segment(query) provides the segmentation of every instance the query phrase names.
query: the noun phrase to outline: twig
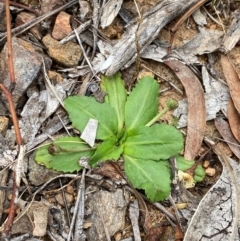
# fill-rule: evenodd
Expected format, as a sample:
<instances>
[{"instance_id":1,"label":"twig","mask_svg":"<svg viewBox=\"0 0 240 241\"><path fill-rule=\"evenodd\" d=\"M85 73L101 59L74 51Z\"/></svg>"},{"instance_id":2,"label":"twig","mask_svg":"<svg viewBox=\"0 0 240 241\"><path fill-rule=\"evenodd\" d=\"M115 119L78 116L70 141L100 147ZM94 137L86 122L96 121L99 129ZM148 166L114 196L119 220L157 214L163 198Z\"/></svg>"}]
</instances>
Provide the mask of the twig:
<instances>
[{"instance_id":1,"label":"twig","mask_svg":"<svg viewBox=\"0 0 240 241\"><path fill-rule=\"evenodd\" d=\"M67 216L68 224L70 227L70 218L67 202L65 192L64 192L61 179L59 179L59 183L61 188L62 195L65 207Z\"/></svg>"},{"instance_id":2,"label":"twig","mask_svg":"<svg viewBox=\"0 0 240 241\"><path fill-rule=\"evenodd\" d=\"M12 116L12 119L14 126L18 148L19 153L16 168L16 173L12 172L13 182L12 193L12 197L10 202L8 218L4 227L3 234L2 233L3 238L8 239L13 222L13 221L15 217L16 205L18 197L18 192L20 184L21 177L22 171L22 165L25 149L22 142L22 139L20 131L16 113L14 104L11 92L12 92L15 86L15 80L13 60L12 50L11 31L10 11L9 6L9 0L6 0L6 9L7 31L7 36L8 44L7 42L8 50L8 64L10 75L10 79L11 83L10 86L10 90L9 90L2 84L0 84L0 88L4 93L7 99L9 106L10 112Z\"/></svg>"},{"instance_id":3,"label":"twig","mask_svg":"<svg viewBox=\"0 0 240 241\"><path fill-rule=\"evenodd\" d=\"M11 1L9 1L9 3L11 6L15 6L26 10L37 15L38 16L41 14L37 11L29 7L19 3ZM0 2L5 3L5 0L0 0Z\"/></svg>"},{"instance_id":4,"label":"twig","mask_svg":"<svg viewBox=\"0 0 240 241\"><path fill-rule=\"evenodd\" d=\"M91 20L88 21L82 24L78 27L76 29L76 32L79 34L83 32L90 26L91 26ZM76 37L75 32L75 31L72 31L72 32L67 35L69 36L67 36L60 41L60 44L64 44L73 39Z\"/></svg>"},{"instance_id":5,"label":"twig","mask_svg":"<svg viewBox=\"0 0 240 241\"><path fill-rule=\"evenodd\" d=\"M78 42L85 58L93 74L93 78L95 75L98 79L99 81L100 79L96 74L96 73L93 68L90 61L89 62L88 56L87 56L82 44L82 43L76 31L76 29L74 29L75 34Z\"/></svg>"},{"instance_id":6,"label":"twig","mask_svg":"<svg viewBox=\"0 0 240 241\"><path fill-rule=\"evenodd\" d=\"M43 71L45 80L47 83L47 84L55 96L58 101L62 106L64 109L64 105L62 101L58 95L54 87L51 83L47 74L45 65L43 57L41 57L42 59L43 67Z\"/></svg>"},{"instance_id":7,"label":"twig","mask_svg":"<svg viewBox=\"0 0 240 241\"><path fill-rule=\"evenodd\" d=\"M68 236L67 241L70 241L71 239L72 233L75 224L75 228L74 240L81 240L79 239L75 239L83 236L82 232L77 233L79 232L78 231L82 230L82 227L77 227L77 224L76 226L75 221L76 219L78 214L80 213L81 217L82 216L80 211L78 210L80 202L84 202L84 196L85 184L85 180L86 168L84 168L82 174L82 175L78 192L76 203L75 202L75 207L71 223ZM83 194L83 198L82 200L82 196ZM82 207L83 209L85 208L83 207Z\"/></svg>"}]
</instances>

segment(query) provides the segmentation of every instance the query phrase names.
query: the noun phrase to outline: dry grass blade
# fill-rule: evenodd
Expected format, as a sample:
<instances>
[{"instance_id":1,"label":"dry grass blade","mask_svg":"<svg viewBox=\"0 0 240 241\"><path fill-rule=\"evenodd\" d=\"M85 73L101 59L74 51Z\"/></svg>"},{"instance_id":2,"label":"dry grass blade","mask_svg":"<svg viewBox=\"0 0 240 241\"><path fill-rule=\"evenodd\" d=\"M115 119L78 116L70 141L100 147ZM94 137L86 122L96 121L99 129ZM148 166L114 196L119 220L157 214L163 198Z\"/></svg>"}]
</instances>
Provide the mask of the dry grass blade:
<instances>
[{"instance_id":1,"label":"dry grass blade","mask_svg":"<svg viewBox=\"0 0 240 241\"><path fill-rule=\"evenodd\" d=\"M185 89L188 101L188 127L186 141L185 146L185 150L184 157L188 160L194 160L199 151L201 147L202 142L206 124L206 114L204 94L203 89L198 79L188 67L180 61L170 59L163 62L170 67L175 73L183 85Z\"/></svg>"}]
</instances>

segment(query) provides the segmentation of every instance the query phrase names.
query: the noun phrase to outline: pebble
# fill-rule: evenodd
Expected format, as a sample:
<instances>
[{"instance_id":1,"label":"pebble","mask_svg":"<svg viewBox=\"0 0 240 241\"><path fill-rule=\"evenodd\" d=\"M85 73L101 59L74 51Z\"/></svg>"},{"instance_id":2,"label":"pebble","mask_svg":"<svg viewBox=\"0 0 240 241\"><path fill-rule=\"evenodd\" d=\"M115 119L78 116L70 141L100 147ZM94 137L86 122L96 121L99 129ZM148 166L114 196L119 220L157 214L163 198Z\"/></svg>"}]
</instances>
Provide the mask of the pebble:
<instances>
[{"instance_id":1,"label":"pebble","mask_svg":"<svg viewBox=\"0 0 240 241\"><path fill-rule=\"evenodd\" d=\"M58 41L54 39L48 33L42 40L47 49L48 49L48 53L51 58L62 66L71 67L77 66L77 65L80 60L82 56L82 52L79 45L70 41L65 44L61 45Z\"/></svg>"},{"instance_id":2,"label":"pebble","mask_svg":"<svg viewBox=\"0 0 240 241\"><path fill-rule=\"evenodd\" d=\"M0 3L0 32L5 32L6 30L6 17L5 4L1 2Z\"/></svg>"},{"instance_id":3,"label":"pebble","mask_svg":"<svg viewBox=\"0 0 240 241\"><path fill-rule=\"evenodd\" d=\"M62 75L54 71L48 71L48 76L49 78L53 83L55 85L58 83L62 82L63 78Z\"/></svg>"},{"instance_id":4,"label":"pebble","mask_svg":"<svg viewBox=\"0 0 240 241\"><path fill-rule=\"evenodd\" d=\"M36 18L36 16L34 14L26 12L22 12L18 14L16 20L16 24L15 22L16 27L28 22L29 22ZM36 25L32 28L31 27L30 31L39 41L42 37L40 30L40 25L38 24Z\"/></svg>"},{"instance_id":5,"label":"pebble","mask_svg":"<svg viewBox=\"0 0 240 241\"><path fill-rule=\"evenodd\" d=\"M203 167L205 168L209 167L210 163L208 160L205 160L203 163Z\"/></svg>"},{"instance_id":6,"label":"pebble","mask_svg":"<svg viewBox=\"0 0 240 241\"><path fill-rule=\"evenodd\" d=\"M205 170L206 174L207 175L212 177L215 176L216 173L216 169L211 167L209 167Z\"/></svg>"},{"instance_id":7,"label":"pebble","mask_svg":"<svg viewBox=\"0 0 240 241\"><path fill-rule=\"evenodd\" d=\"M52 37L57 40L60 40L67 36L68 36L68 34L72 32L72 29L70 25L70 21L71 15L70 15L65 12L60 12L57 17L55 22L52 34Z\"/></svg>"},{"instance_id":8,"label":"pebble","mask_svg":"<svg viewBox=\"0 0 240 241\"><path fill-rule=\"evenodd\" d=\"M35 160L35 153L31 155L30 154L28 166L29 174L29 179L32 185L37 186L39 186L45 183L51 179L59 175L59 173L53 170L49 169L48 170L45 166L37 164Z\"/></svg>"},{"instance_id":9,"label":"pebble","mask_svg":"<svg viewBox=\"0 0 240 241\"><path fill-rule=\"evenodd\" d=\"M8 128L9 120L8 118L4 116L0 116L0 133L4 134Z\"/></svg>"},{"instance_id":10,"label":"pebble","mask_svg":"<svg viewBox=\"0 0 240 241\"><path fill-rule=\"evenodd\" d=\"M40 72L42 62L40 57L38 53L36 53L34 47L29 43L19 38L13 37L12 40L13 56L14 68L16 84L15 88L12 94L13 95L13 99L16 105L23 94L24 94ZM6 43L0 56L0 74L4 84L7 89L10 85L10 78L8 64L8 60L7 45ZM3 99L5 99L4 93L2 95Z\"/></svg>"},{"instance_id":11,"label":"pebble","mask_svg":"<svg viewBox=\"0 0 240 241\"><path fill-rule=\"evenodd\" d=\"M45 1L41 1L41 10L42 14L50 12L54 9L55 9L63 5L63 2L58 0L43 0Z\"/></svg>"},{"instance_id":12,"label":"pebble","mask_svg":"<svg viewBox=\"0 0 240 241\"><path fill-rule=\"evenodd\" d=\"M74 198L74 196L70 194L65 192L65 195L64 193L66 200L67 206L69 207L73 204ZM59 194L55 195L55 197L58 203L63 207L65 206L65 204L62 193L57 193Z\"/></svg>"}]
</instances>

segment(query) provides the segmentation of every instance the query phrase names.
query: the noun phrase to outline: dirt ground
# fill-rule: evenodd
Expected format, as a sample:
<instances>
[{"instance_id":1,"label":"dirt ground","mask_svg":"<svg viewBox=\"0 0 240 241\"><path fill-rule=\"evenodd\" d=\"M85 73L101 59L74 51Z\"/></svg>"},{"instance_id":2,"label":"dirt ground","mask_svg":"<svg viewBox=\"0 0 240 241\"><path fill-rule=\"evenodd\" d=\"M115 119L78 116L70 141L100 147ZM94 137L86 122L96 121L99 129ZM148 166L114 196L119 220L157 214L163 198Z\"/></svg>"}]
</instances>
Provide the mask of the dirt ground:
<instances>
[{"instance_id":1,"label":"dirt ground","mask_svg":"<svg viewBox=\"0 0 240 241\"><path fill-rule=\"evenodd\" d=\"M183 8L187 1L174 1L182 14L176 14L166 21L153 40L147 33L154 24L147 20L159 12L150 12L159 5L163 8L172 5L166 0L136 0L117 1L109 0L113 5L106 7L105 2L96 0L73 2L70 6L62 7L70 2L51 0L18 0L10 3L13 57L16 85L12 94L24 147L24 155L19 157L21 150L17 146L13 115L9 107L9 100L3 92L0 96L0 226L3 240L113 240L118 241L123 240L164 240L186 241L205 240L220 240L218 235L222 235L222 240L233 240L237 236L238 220L237 201L239 194L238 167L232 164L240 158L239 143L240 139L239 118L240 102L238 98L240 69L240 34L233 34L239 26L239 16L240 2L232 0L207 1L199 7L193 3L202 1L190 1L196 6L195 15L190 14L178 27L170 50L171 31L179 20L188 10ZM162 201L152 203L146 196L144 190L135 189L125 176L123 157L118 160L118 167L111 164L111 159L92 168L87 167L80 171L60 172L36 163L36 150L59 137L70 135L78 138L81 133L73 127L61 103L67 96L94 96L98 102L104 102L104 96L100 86L102 76L110 71L112 66L116 66L116 72L120 70L128 95L143 76L152 76L160 86L158 111L163 110L169 97L179 102L179 108L169 111L157 122L176 126L184 136L185 147L180 154L202 166L206 174L204 179L187 190L181 182L171 184L172 190L171 195ZM9 89L12 71L10 67L6 34L8 21L5 12L5 2L0 0L0 84ZM206 220L209 214L209 222L216 222L217 216L223 216L227 221L212 229L201 227L201 223L211 226ZM227 50L223 50L224 37L234 36L234 46ZM209 204L219 197L219 203L231 200L230 204ZM191 82L190 72L195 76L200 87ZM14 212L10 202L14 197L18 199ZM9 214L13 213L14 224L8 224ZM126 56L126 61L118 60L117 53ZM20 185L15 189L16 176L21 179ZM77 28L80 38L80 42L72 31ZM201 34L206 34L201 40L191 41ZM170 18L171 12L166 11L166 19ZM98 91L93 90L93 84L97 85ZM199 113L202 105L206 111ZM47 15L38 22L34 20ZM178 61L174 68L172 60ZM203 100L197 96L201 91ZM149 52L152 45L155 52ZM11 231L5 231L10 225ZM31 27L23 24L32 23ZM210 196L215 192L217 197ZM72 35L71 40L65 39ZM223 180L221 186L218 180ZM183 6L178 6L182 2Z\"/></svg>"}]
</instances>

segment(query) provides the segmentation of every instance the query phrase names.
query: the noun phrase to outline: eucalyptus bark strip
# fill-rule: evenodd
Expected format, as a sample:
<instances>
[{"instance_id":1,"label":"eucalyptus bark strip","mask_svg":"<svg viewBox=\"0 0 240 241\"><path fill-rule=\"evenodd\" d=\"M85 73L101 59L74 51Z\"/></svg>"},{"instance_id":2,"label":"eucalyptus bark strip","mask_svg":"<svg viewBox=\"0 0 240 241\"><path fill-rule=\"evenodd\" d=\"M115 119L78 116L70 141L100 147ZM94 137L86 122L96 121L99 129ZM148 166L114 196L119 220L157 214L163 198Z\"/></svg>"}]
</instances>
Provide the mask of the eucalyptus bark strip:
<instances>
[{"instance_id":1,"label":"eucalyptus bark strip","mask_svg":"<svg viewBox=\"0 0 240 241\"><path fill-rule=\"evenodd\" d=\"M140 25L138 31L138 41L140 52L141 54L158 35L162 28L172 20L178 16L180 16L185 13L188 9L198 2L198 0L164 0L156 4L156 6L149 11L144 14ZM106 75L110 76L117 72L120 68L129 66L129 65L136 60L137 54L135 39L135 34L137 30L138 25L138 21L134 20L128 26L126 31L123 35L121 39L113 48L112 52L103 64L99 71L106 72Z\"/></svg>"}]
</instances>

